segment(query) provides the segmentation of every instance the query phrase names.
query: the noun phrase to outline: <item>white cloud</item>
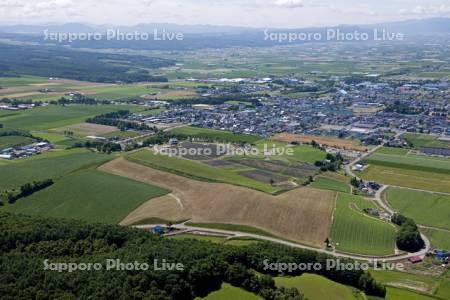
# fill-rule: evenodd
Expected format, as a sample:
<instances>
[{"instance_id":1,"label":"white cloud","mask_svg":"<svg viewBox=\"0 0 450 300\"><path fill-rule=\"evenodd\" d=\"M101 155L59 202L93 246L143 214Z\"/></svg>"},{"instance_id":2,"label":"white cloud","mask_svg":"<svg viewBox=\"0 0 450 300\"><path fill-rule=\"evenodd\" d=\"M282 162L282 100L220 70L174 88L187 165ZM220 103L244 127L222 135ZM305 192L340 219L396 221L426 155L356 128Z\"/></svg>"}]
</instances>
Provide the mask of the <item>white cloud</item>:
<instances>
[{"instance_id":1,"label":"white cloud","mask_svg":"<svg viewBox=\"0 0 450 300\"><path fill-rule=\"evenodd\" d=\"M17 7L23 5L22 1L20 0L0 0L0 7Z\"/></svg>"},{"instance_id":2,"label":"white cloud","mask_svg":"<svg viewBox=\"0 0 450 300\"><path fill-rule=\"evenodd\" d=\"M303 0L276 0L274 4L280 7L293 8L303 7Z\"/></svg>"},{"instance_id":3,"label":"white cloud","mask_svg":"<svg viewBox=\"0 0 450 300\"><path fill-rule=\"evenodd\" d=\"M418 5L410 9L404 9L400 10L400 14L407 15L417 15L432 16L449 14L450 12L450 6L448 5L443 4L439 5L429 5L425 6L421 5Z\"/></svg>"},{"instance_id":4,"label":"white cloud","mask_svg":"<svg viewBox=\"0 0 450 300\"><path fill-rule=\"evenodd\" d=\"M47 1L40 1L35 4L35 7L38 9L59 9L68 8L72 7L73 3L72 0L51 0Z\"/></svg>"},{"instance_id":5,"label":"white cloud","mask_svg":"<svg viewBox=\"0 0 450 300\"><path fill-rule=\"evenodd\" d=\"M156 2L156 0L141 0L142 4L146 6L150 6Z\"/></svg>"}]
</instances>

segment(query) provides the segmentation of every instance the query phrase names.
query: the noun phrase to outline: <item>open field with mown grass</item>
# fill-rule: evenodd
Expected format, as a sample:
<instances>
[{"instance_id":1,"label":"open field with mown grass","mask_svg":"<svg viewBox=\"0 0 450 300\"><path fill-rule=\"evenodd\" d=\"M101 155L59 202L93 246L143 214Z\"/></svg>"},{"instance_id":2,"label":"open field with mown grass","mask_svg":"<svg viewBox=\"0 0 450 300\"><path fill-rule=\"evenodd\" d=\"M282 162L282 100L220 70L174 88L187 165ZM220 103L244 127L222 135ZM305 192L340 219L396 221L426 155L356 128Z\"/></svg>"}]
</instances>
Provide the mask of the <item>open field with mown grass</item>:
<instances>
[{"instance_id":1,"label":"open field with mown grass","mask_svg":"<svg viewBox=\"0 0 450 300\"><path fill-rule=\"evenodd\" d=\"M334 214L334 220L331 233L331 240L336 249L346 252L356 253L370 255L389 255L394 254L396 230L394 226L377 219L365 215L361 210L365 208L371 208L376 206L373 203L361 197L339 193Z\"/></svg>"},{"instance_id":2,"label":"open field with mown grass","mask_svg":"<svg viewBox=\"0 0 450 300\"><path fill-rule=\"evenodd\" d=\"M158 170L126 160L122 157L101 166L99 170L107 172L163 187L170 190L175 199L172 205L173 211L167 211L168 215L162 214L156 215L152 212L160 207L161 202L151 202L160 199L154 199L140 206L146 213L141 214L142 219L153 217L171 221L172 215L182 215L194 223L209 223L232 224L253 227L283 238L318 247L324 247L324 241L329 234L331 226L331 216L335 201L335 193L331 191L303 188L297 189L275 196L251 189L228 184L203 182ZM152 203L157 204L152 209Z\"/></svg>"},{"instance_id":3,"label":"open field with mown grass","mask_svg":"<svg viewBox=\"0 0 450 300\"><path fill-rule=\"evenodd\" d=\"M434 227L447 229L450 230L450 195L445 195L426 192L421 192L412 190L397 188L389 188L385 193L385 198L391 207L400 213L410 218L414 219L417 224L426 225Z\"/></svg>"},{"instance_id":4,"label":"open field with mown grass","mask_svg":"<svg viewBox=\"0 0 450 300\"><path fill-rule=\"evenodd\" d=\"M0 136L0 149L3 149L13 147L21 146L30 144L34 142L34 140L30 138L21 136Z\"/></svg>"},{"instance_id":5,"label":"open field with mown grass","mask_svg":"<svg viewBox=\"0 0 450 300\"><path fill-rule=\"evenodd\" d=\"M4 206L4 211L51 217L58 217L84 220L90 222L113 223L119 223L130 212L143 203L153 198L159 197L169 192L164 189L118 176L94 170L82 170L66 176L56 181L55 184L26 198L20 199L14 204Z\"/></svg>"},{"instance_id":6,"label":"open field with mown grass","mask_svg":"<svg viewBox=\"0 0 450 300\"><path fill-rule=\"evenodd\" d=\"M421 294L406 290L392 287L387 287L387 291L386 300L436 300L440 298L438 298L424 294Z\"/></svg>"},{"instance_id":7,"label":"open field with mown grass","mask_svg":"<svg viewBox=\"0 0 450 300\"><path fill-rule=\"evenodd\" d=\"M232 300L230 299L237 300L262 300L262 298L241 288L235 287L227 283L223 283L220 290L211 293L205 297L203 298L196 298L196 300Z\"/></svg>"},{"instance_id":8,"label":"open field with mown grass","mask_svg":"<svg viewBox=\"0 0 450 300\"><path fill-rule=\"evenodd\" d=\"M0 165L0 190L19 188L22 184L48 179L57 179L79 169L87 166L99 164L113 158L111 156L93 153L82 149L74 149L76 150L54 152L49 154L36 156L24 159L13 161L5 165Z\"/></svg>"},{"instance_id":9,"label":"open field with mown grass","mask_svg":"<svg viewBox=\"0 0 450 300\"><path fill-rule=\"evenodd\" d=\"M350 187L348 183L342 182L328 177L318 176L315 180L311 185L311 186L315 188L322 189L333 190L338 192L349 193L350 191Z\"/></svg>"},{"instance_id":10,"label":"open field with mown grass","mask_svg":"<svg viewBox=\"0 0 450 300\"><path fill-rule=\"evenodd\" d=\"M399 168L407 170L413 170L430 172L435 173L440 173L450 175L450 159L433 157L416 155L397 155L376 153L363 160L364 163L372 165L377 165L389 167Z\"/></svg>"},{"instance_id":11,"label":"open field with mown grass","mask_svg":"<svg viewBox=\"0 0 450 300\"><path fill-rule=\"evenodd\" d=\"M282 287L295 288L306 297L310 300L351 300L364 299L357 297L353 292L353 288L337 283L319 275L305 273L303 275L295 277L278 277L274 278L277 287ZM364 295L360 291L361 296Z\"/></svg>"},{"instance_id":12,"label":"open field with mown grass","mask_svg":"<svg viewBox=\"0 0 450 300\"><path fill-rule=\"evenodd\" d=\"M213 167L203 163L182 158L169 156L160 154L156 154L152 151L148 150L142 150L128 155L127 158L135 162L155 168L176 174L206 181L212 181L229 183L237 185L244 186L270 193L274 193L283 189L277 187L244 177L239 175L235 172L230 170Z\"/></svg>"},{"instance_id":13,"label":"open field with mown grass","mask_svg":"<svg viewBox=\"0 0 450 300\"><path fill-rule=\"evenodd\" d=\"M413 188L433 191L450 193L450 175L440 173L436 173L398 168L375 165L371 165L364 170L359 176L366 180L373 180L383 184Z\"/></svg>"},{"instance_id":14,"label":"open field with mown grass","mask_svg":"<svg viewBox=\"0 0 450 300\"><path fill-rule=\"evenodd\" d=\"M445 231L432 229L421 229L421 233L422 232L430 239L432 246L438 249L442 249L449 250L450 252L450 233L449 231Z\"/></svg>"},{"instance_id":15,"label":"open field with mown grass","mask_svg":"<svg viewBox=\"0 0 450 300\"><path fill-rule=\"evenodd\" d=\"M431 294L435 291L439 284L440 279L427 276L403 272L382 270L370 270L370 272L377 281L388 286L411 290L416 292L423 293Z\"/></svg>"},{"instance_id":16,"label":"open field with mown grass","mask_svg":"<svg viewBox=\"0 0 450 300\"><path fill-rule=\"evenodd\" d=\"M450 142L440 141L439 141L437 136L428 135L422 134L416 134L408 133L404 135L404 137L408 142L412 144L414 148L419 149L422 147L442 147L446 148L450 147Z\"/></svg>"},{"instance_id":17,"label":"open field with mown grass","mask_svg":"<svg viewBox=\"0 0 450 300\"><path fill-rule=\"evenodd\" d=\"M72 105L64 106L51 105L43 107L39 107L22 111L12 116L0 117L0 122L7 128L12 128L37 131L63 127L66 126L84 122L87 118L106 113L121 110L125 110L136 111L140 109L138 106L112 105Z\"/></svg>"},{"instance_id":18,"label":"open field with mown grass","mask_svg":"<svg viewBox=\"0 0 450 300\"><path fill-rule=\"evenodd\" d=\"M219 141L226 142L239 142L254 143L260 139L259 137L250 135L238 134L234 134L231 132L212 129L204 128L192 127L188 126L186 127L182 127L176 128L170 131L171 133L187 137L200 138L206 138Z\"/></svg>"},{"instance_id":19,"label":"open field with mown grass","mask_svg":"<svg viewBox=\"0 0 450 300\"><path fill-rule=\"evenodd\" d=\"M407 154L409 151L410 150L401 148L385 147L381 147L374 153L383 154L394 155L398 155L402 156L407 155Z\"/></svg>"}]
</instances>

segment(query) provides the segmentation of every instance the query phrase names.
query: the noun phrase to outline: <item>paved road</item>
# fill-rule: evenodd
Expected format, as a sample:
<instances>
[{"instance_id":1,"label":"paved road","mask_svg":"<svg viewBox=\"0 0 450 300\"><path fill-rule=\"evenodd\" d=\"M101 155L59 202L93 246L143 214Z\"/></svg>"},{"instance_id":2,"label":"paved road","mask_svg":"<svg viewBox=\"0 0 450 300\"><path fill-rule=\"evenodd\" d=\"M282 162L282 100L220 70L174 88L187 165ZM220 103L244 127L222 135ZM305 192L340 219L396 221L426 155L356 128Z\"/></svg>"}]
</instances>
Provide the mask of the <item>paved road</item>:
<instances>
[{"instance_id":1,"label":"paved road","mask_svg":"<svg viewBox=\"0 0 450 300\"><path fill-rule=\"evenodd\" d=\"M410 253L398 255L384 256L373 256L344 253L337 251L330 251L309 246L266 236L235 231L212 229L189 226L184 223L171 226L176 229L181 230L185 233L190 232L200 232L209 235L223 235L233 237L235 238L240 237L254 238L255 239L276 243L296 248L313 251L330 255L331 256L342 258L348 258L363 261L371 261L376 260L389 262L403 260L415 256L425 256L429 248L429 243L427 239L425 241L427 245L425 249L415 253ZM159 225L139 225L134 228L145 229L150 229ZM167 227L163 223L158 226Z\"/></svg>"}]
</instances>

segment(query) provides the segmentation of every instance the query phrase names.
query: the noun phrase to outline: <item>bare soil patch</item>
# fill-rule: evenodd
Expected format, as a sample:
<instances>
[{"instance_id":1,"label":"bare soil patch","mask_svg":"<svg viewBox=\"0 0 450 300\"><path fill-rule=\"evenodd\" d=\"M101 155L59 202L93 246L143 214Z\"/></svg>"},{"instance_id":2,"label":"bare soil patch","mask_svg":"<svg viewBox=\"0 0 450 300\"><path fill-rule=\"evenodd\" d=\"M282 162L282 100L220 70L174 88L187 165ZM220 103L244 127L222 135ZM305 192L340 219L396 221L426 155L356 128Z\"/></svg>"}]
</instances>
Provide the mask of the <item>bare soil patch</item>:
<instances>
[{"instance_id":1,"label":"bare soil patch","mask_svg":"<svg viewBox=\"0 0 450 300\"><path fill-rule=\"evenodd\" d=\"M103 165L98 169L108 172L133 179L138 181L150 183L172 190L172 194L182 202L183 206L181 213L178 206L173 212L170 208L165 212L159 212L161 204L154 199L145 204L132 213L144 217L156 217L164 219L171 219L173 215L179 214L188 216L195 223L217 223L246 225L262 229L275 235L302 243L323 248L323 242L329 235L331 224L331 217L334 206L335 192L306 188L297 189L275 196L254 190L227 184L202 182L157 170L128 161L123 158L118 158Z\"/></svg>"},{"instance_id":2,"label":"bare soil patch","mask_svg":"<svg viewBox=\"0 0 450 300\"><path fill-rule=\"evenodd\" d=\"M367 148L359 145L358 141L342 139L330 137L313 136L292 134L284 133L274 135L272 139L276 141L288 142L292 142L311 143L313 140L320 144L338 148L351 150L362 151L366 151Z\"/></svg>"}]
</instances>

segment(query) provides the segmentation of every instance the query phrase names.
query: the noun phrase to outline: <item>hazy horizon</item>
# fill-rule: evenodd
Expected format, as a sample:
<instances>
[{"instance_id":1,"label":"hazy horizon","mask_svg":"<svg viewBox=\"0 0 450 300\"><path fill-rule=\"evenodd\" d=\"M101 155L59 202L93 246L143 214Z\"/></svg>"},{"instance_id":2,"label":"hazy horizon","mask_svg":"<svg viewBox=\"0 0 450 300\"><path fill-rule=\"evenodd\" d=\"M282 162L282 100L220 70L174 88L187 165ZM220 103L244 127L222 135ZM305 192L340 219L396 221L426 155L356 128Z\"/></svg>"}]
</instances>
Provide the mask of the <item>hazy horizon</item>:
<instances>
[{"instance_id":1,"label":"hazy horizon","mask_svg":"<svg viewBox=\"0 0 450 300\"><path fill-rule=\"evenodd\" d=\"M333 26L341 24L367 24L439 17L450 17L450 1L436 0L418 0L414 1L396 0L368 0L357 3L347 0L336 2L329 0L312 1L308 0L232 0L228 1L220 0L164 0L129 0L126 4L119 0L89 2L85 0L76 1L72 0L40 0L33 2L22 0L0 0L0 25L43 25L73 23L79 23L97 25L105 25L129 26L145 23L169 23L183 25L200 25L254 27L282 27L286 28L318 26Z\"/></svg>"}]
</instances>

